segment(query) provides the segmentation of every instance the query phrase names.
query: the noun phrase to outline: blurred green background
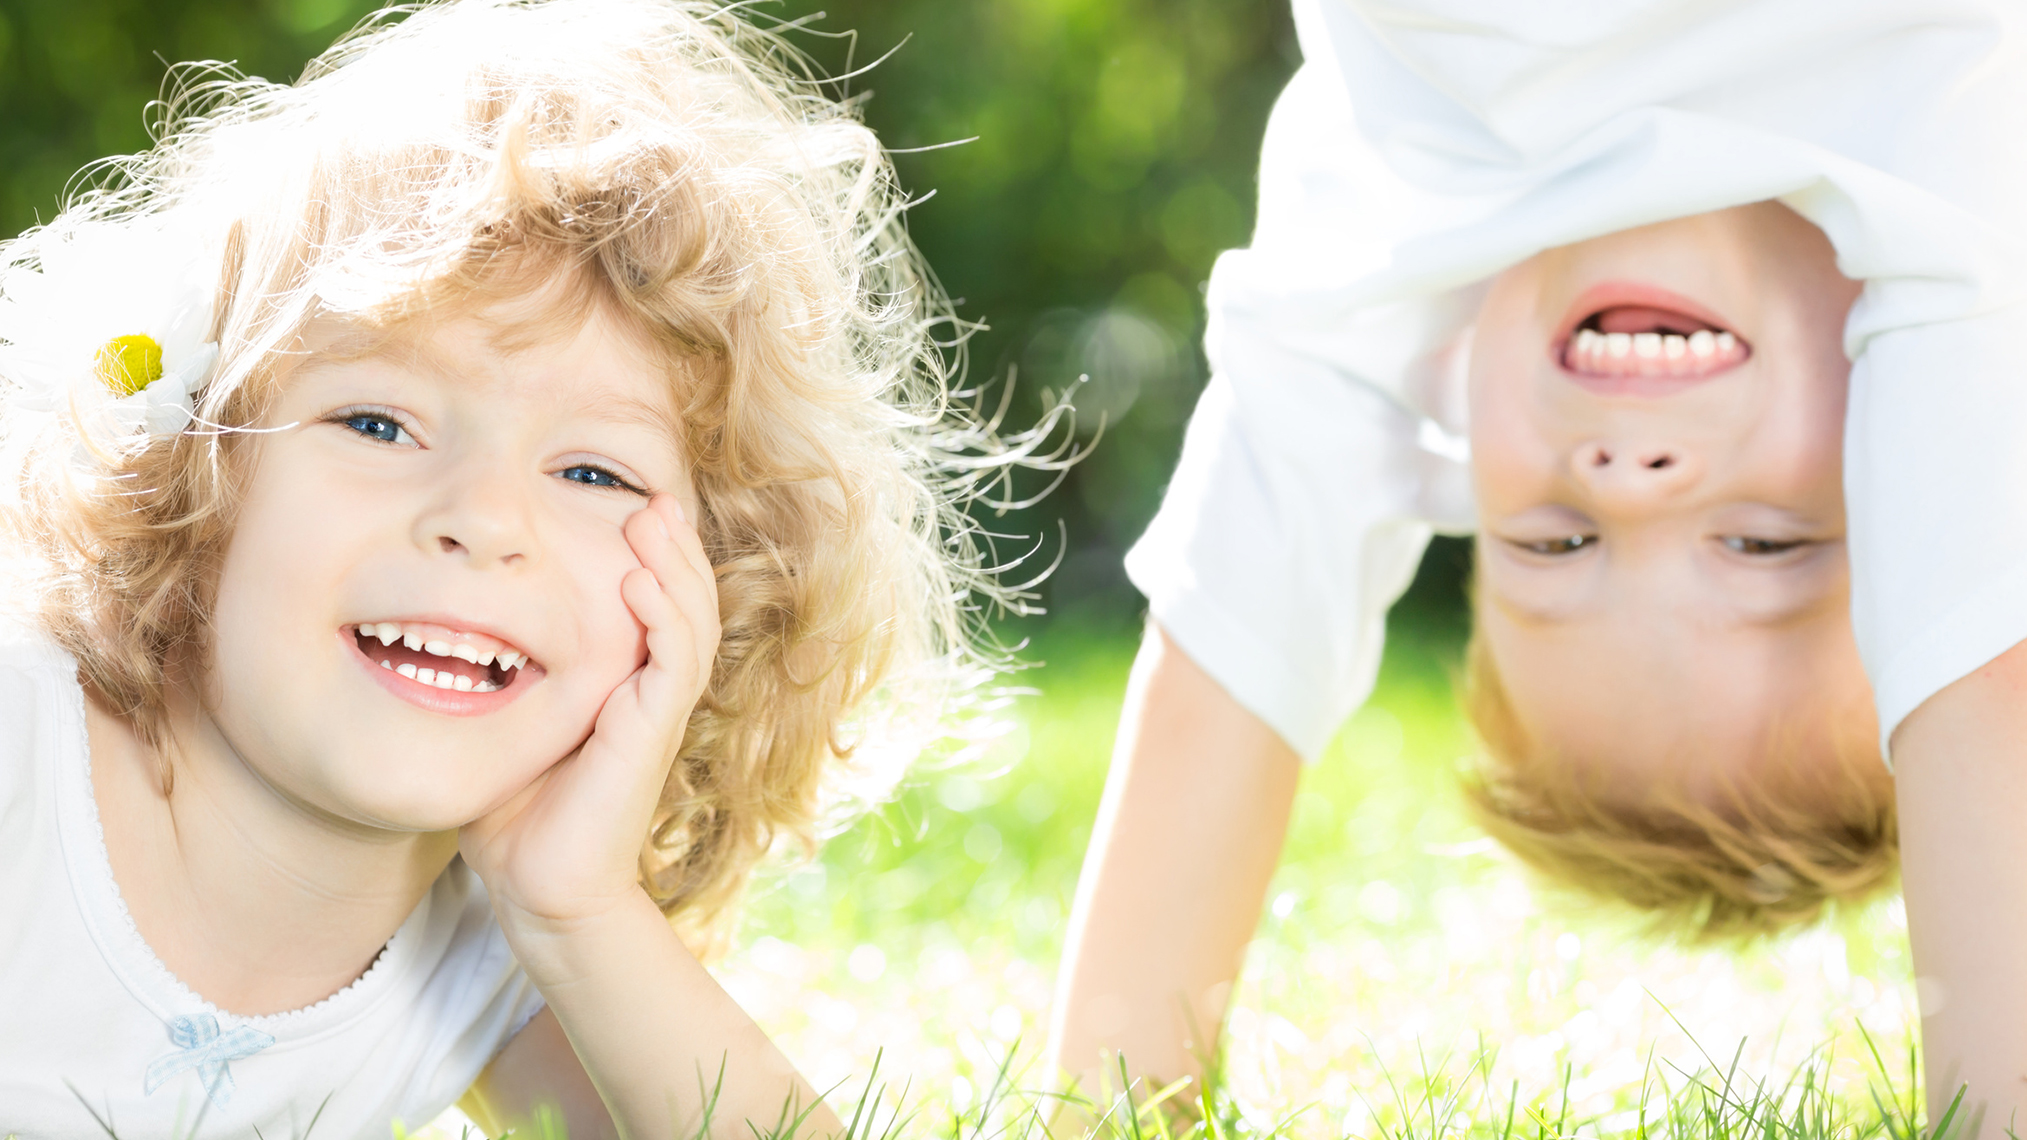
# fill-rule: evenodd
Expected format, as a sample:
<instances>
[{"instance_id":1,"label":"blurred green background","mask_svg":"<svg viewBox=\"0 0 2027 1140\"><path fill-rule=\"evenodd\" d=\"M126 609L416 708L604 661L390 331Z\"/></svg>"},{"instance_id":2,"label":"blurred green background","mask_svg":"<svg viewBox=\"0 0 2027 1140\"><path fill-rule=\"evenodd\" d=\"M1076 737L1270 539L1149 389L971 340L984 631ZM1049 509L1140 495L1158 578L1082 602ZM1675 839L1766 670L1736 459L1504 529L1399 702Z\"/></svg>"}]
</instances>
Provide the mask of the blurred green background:
<instances>
[{"instance_id":1,"label":"blurred green background","mask_svg":"<svg viewBox=\"0 0 2027 1140\"><path fill-rule=\"evenodd\" d=\"M988 324L971 344L972 379L996 384L1017 375L1016 417L1033 417L1046 393L1076 387L1082 434L1105 424L1101 443L1040 508L990 523L1008 557L1039 541L1042 562L1062 555L1061 569L1040 591L1049 610L1088 633L1128 633L1142 608L1120 569L1120 557L1151 516L1176 456L1183 426L1203 383L1201 287L1219 250L1244 244L1250 231L1259 138L1271 103L1299 59L1285 0L777 0L752 7L759 18L791 20L822 13L796 41L833 75L893 54L849 87L870 94L865 115L891 148L904 151L973 138L966 144L896 156L909 192L933 195L910 214L911 229L965 317ZM168 61L229 60L248 73L284 81L375 5L368 0L0 0L0 233L11 234L54 212L68 178L89 160L146 147L145 104L158 94ZM1406 609L1448 628L1457 625L1462 546L1441 544ZM1009 639L1039 632L1026 622Z\"/></svg>"}]
</instances>

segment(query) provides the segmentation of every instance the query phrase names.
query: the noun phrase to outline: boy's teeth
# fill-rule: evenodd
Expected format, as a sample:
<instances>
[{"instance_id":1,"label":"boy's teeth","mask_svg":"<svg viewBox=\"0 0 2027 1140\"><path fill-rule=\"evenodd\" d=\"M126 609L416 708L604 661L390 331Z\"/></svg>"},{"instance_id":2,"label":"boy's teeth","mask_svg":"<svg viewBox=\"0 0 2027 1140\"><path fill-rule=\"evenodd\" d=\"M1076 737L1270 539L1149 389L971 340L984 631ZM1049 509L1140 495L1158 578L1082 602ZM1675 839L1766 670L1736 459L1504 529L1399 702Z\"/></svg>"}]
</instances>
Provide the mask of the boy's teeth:
<instances>
[{"instance_id":1,"label":"boy's teeth","mask_svg":"<svg viewBox=\"0 0 2027 1140\"><path fill-rule=\"evenodd\" d=\"M396 672L405 677L412 679L417 678L418 672L416 667L411 663L404 663L394 669Z\"/></svg>"},{"instance_id":2,"label":"boy's teeth","mask_svg":"<svg viewBox=\"0 0 2027 1140\"><path fill-rule=\"evenodd\" d=\"M1691 354L1699 359L1707 358L1715 353L1717 344L1716 337L1709 329L1698 330L1687 339L1687 347Z\"/></svg>"},{"instance_id":3,"label":"boy's teeth","mask_svg":"<svg viewBox=\"0 0 2027 1140\"><path fill-rule=\"evenodd\" d=\"M1622 358L1631 355L1633 348L1633 337L1626 333L1610 333L1605 335L1605 346L1607 354L1613 357Z\"/></svg>"},{"instance_id":4,"label":"boy's teeth","mask_svg":"<svg viewBox=\"0 0 2027 1140\"><path fill-rule=\"evenodd\" d=\"M402 635L399 627L392 623L382 622L376 624L372 630L372 636L376 637L384 646L390 645Z\"/></svg>"},{"instance_id":5,"label":"boy's teeth","mask_svg":"<svg viewBox=\"0 0 2027 1140\"><path fill-rule=\"evenodd\" d=\"M453 687L458 691L473 691L474 687L474 682L468 677L461 674L453 674Z\"/></svg>"},{"instance_id":6,"label":"boy's teeth","mask_svg":"<svg viewBox=\"0 0 2027 1140\"><path fill-rule=\"evenodd\" d=\"M1680 359L1687 354L1687 339L1681 335L1671 334L1662 337L1662 347L1663 355L1672 360Z\"/></svg>"},{"instance_id":7,"label":"boy's teeth","mask_svg":"<svg viewBox=\"0 0 2027 1140\"><path fill-rule=\"evenodd\" d=\"M479 660L479 652L469 645L459 644L450 648L449 655L468 662L476 664Z\"/></svg>"},{"instance_id":8,"label":"boy's teeth","mask_svg":"<svg viewBox=\"0 0 2027 1140\"><path fill-rule=\"evenodd\" d=\"M458 676L447 670L438 672L432 684L441 689L452 689Z\"/></svg>"},{"instance_id":9,"label":"boy's teeth","mask_svg":"<svg viewBox=\"0 0 2027 1140\"><path fill-rule=\"evenodd\" d=\"M483 680L476 683L473 687L473 692L491 692L496 691L501 687L488 680Z\"/></svg>"},{"instance_id":10,"label":"boy's teeth","mask_svg":"<svg viewBox=\"0 0 2027 1140\"><path fill-rule=\"evenodd\" d=\"M483 666L488 666L492 665L495 659L495 654L491 651L487 651L477 655L475 659L473 659L474 663Z\"/></svg>"},{"instance_id":11,"label":"boy's teeth","mask_svg":"<svg viewBox=\"0 0 2027 1140\"><path fill-rule=\"evenodd\" d=\"M525 659L522 655L514 652L503 652L498 655L497 661L502 670L513 669L518 669Z\"/></svg>"},{"instance_id":12,"label":"boy's teeth","mask_svg":"<svg viewBox=\"0 0 2027 1140\"><path fill-rule=\"evenodd\" d=\"M404 633L402 639L404 646L409 649L414 650L422 649L423 645L422 639L419 635L412 633Z\"/></svg>"},{"instance_id":13,"label":"boy's teeth","mask_svg":"<svg viewBox=\"0 0 2027 1140\"><path fill-rule=\"evenodd\" d=\"M425 684L434 685L437 673L435 669L423 668L418 670L415 679Z\"/></svg>"},{"instance_id":14,"label":"boy's teeth","mask_svg":"<svg viewBox=\"0 0 2027 1140\"><path fill-rule=\"evenodd\" d=\"M1639 333L1633 335L1633 350L1635 355L1645 358L1651 358L1660 356L1662 351L1661 336L1655 333Z\"/></svg>"},{"instance_id":15,"label":"boy's teeth","mask_svg":"<svg viewBox=\"0 0 2027 1140\"><path fill-rule=\"evenodd\" d=\"M383 669L387 669L391 671L393 667L390 660L381 660L381 666Z\"/></svg>"},{"instance_id":16,"label":"boy's teeth","mask_svg":"<svg viewBox=\"0 0 2027 1140\"><path fill-rule=\"evenodd\" d=\"M425 652L435 656L449 656L451 652L451 647L449 643L439 640L433 640L424 643L422 647Z\"/></svg>"}]
</instances>

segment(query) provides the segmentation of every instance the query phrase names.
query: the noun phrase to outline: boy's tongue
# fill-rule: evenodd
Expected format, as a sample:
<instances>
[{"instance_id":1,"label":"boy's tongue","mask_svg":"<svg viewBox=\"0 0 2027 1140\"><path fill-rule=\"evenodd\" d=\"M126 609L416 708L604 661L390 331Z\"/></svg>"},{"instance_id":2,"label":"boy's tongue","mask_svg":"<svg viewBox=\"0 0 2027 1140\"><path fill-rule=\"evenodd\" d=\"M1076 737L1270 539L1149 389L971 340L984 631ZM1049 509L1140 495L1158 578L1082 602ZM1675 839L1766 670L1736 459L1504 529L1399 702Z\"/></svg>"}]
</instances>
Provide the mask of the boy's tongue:
<instances>
[{"instance_id":1,"label":"boy's tongue","mask_svg":"<svg viewBox=\"0 0 2027 1140\"><path fill-rule=\"evenodd\" d=\"M1605 310L1594 317L1592 322L1599 332L1636 334L1649 332L1687 336L1706 329L1716 333L1720 330L1690 316L1670 310L1645 306L1621 306Z\"/></svg>"}]
</instances>

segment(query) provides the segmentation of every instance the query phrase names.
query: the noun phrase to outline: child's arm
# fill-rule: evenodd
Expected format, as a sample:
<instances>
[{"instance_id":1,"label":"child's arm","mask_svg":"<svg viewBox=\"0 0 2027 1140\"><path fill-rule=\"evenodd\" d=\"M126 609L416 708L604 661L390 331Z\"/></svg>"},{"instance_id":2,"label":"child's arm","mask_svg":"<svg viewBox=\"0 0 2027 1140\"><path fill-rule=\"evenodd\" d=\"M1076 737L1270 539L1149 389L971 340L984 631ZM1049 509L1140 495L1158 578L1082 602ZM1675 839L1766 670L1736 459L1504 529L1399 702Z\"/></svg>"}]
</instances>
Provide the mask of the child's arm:
<instances>
[{"instance_id":1,"label":"child's arm","mask_svg":"<svg viewBox=\"0 0 2027 1140\"><path fill-rule=\"evenodd\" d=\"M560 1035L538 1020L501 1054L500 1069L476 1091L510 1113L551 1096L560 1101L588 1075L611 1119L580 1106L571 1133L663 1139L696 1135L708 1110L711 1136L750 1137L749 1120L765 1134L788 1114L810 1111L801 1135L835 1135L841 1127L789 1063L685 948L638 882L638 851L666 778L674 746L708 678L719 635L714 578L698 538L671 497L661 496L625 524L626 537L643 565L620 584L624 598L646 630L648 661L608 699L587 742L500 809L464 828L460 849L487 884L503 929L524 970L544 995ZM553 1063L553 1085L507 1088L538 1062ZM555 1055L558 1036L566 1037L576 1060Z\"/></svg>"},{"instance_id":2,"label":"child's arm","mask_svg":"<svg viewBox=\"0 0 2027 1140\"><path fill-rule=\"evenodd\" d=\"M1903 885L1916 971L1924 992L1923 1057L1932 1123L1967 1081L1966 1109L1983 1112L1983 1136L1995 1136L2027 1126L2027 982L2027 764L2027 643L2021 644L1931 697L1904 720L1895 733L1893 750L1900 823Z\"/></svg>"},{"instance_id":3,"label":"child's arm","mask_svg":"<svg viewBox=\"0 0 2027 1140\"><path fill-rule=\"evenodd\" d=\"M1159 627L1151 623L1131 675L1104 797L1080 882L1057 991L1050 1060L1088 1095L1096 1093L1101 1054L1123 1054L1133 1074L1162 1082L1203 1072L1198 1058L1209 1056L1280 852L1301 766L1292 748L1188 658ZM1117 1084L1116 1061L1108 1061L1112 1083Z\"/></svg>"}]
</instances>

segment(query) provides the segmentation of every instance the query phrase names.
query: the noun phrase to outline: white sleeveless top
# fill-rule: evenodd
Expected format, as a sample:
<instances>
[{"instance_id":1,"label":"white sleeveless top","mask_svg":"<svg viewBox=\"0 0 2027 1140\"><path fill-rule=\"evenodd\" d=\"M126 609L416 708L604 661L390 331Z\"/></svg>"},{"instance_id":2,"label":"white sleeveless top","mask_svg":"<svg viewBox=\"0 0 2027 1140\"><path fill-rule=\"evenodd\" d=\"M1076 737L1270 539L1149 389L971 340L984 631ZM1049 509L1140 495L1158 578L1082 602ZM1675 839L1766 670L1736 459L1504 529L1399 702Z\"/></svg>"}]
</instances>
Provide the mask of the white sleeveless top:
<instances>
[{"instance_id":1,"label":"white sleeveless top","mask_svg":"<svg viewBox=\"0 0 2027 1140\"><path fill-rule=\"evenodd\" d=\"M363 977L307 1009L244 1018L220 1011L180 983L141 939L113 880L91 787L83 695L67 653L0 623L0 961L0 1135L32 1140L97 1136L154 1137L312 1137L387 1139L392 1121L419 1128L454 1102L504 1044L542 1007L542 998L518 967L498 927L481 883L460 861L444 872Z\"/></svg>"}]
</instances>

